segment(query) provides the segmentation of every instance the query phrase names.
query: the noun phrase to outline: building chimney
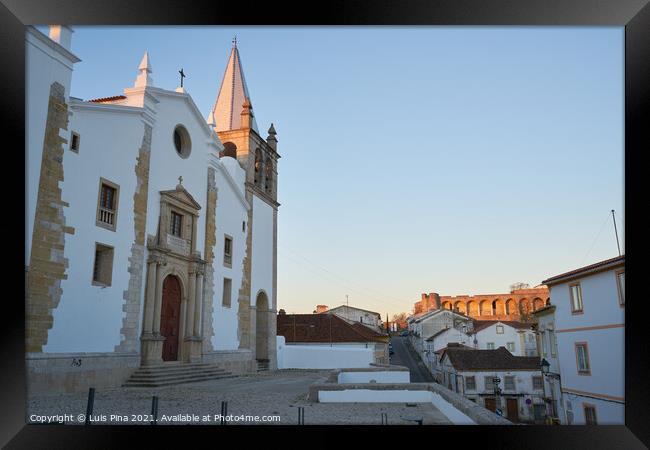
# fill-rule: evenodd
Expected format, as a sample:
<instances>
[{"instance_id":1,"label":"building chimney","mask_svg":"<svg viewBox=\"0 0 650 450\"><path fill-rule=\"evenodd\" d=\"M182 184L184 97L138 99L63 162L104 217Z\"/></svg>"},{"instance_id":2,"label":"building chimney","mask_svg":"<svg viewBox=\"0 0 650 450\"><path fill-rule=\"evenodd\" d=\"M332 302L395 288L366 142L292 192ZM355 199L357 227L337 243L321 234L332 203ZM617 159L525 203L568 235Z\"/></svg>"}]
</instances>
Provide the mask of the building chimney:
<instances>
[{"instance_id":1,"label":"building chimney","mask_svg":"<svg viewBox=\"0 0 650 450\"><path fill-rule=\"evenodd\" d=\"M323 313L327 311L328 311L328 306L326 305L317 305L316 313L321 314L319 313Z\"/></svg>"},{"instance_id":2,"label":"building chimney","mask_svg":"<svg viewBox=\"0 0 650 450\"><path fill-rule=\"evenodd\" d=\"M71 36L73 31L70 27L62 25L50 25L49 30L49 38L58 43L66 49L66 50L71 51Z\"/></svg>"}]
</instances>

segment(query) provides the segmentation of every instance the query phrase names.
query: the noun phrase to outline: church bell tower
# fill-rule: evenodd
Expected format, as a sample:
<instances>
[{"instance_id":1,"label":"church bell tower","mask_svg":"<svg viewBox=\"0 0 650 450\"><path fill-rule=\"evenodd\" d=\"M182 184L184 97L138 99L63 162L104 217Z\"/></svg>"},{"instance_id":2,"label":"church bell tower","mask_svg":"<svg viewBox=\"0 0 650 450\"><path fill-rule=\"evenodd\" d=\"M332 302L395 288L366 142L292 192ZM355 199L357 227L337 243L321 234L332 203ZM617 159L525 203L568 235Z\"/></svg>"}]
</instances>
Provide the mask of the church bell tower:
<instances>
[{"instance_id":1,"label":"church bell tower","mask_svg":"<svg viewBox=\"0 0 650 450\"><path fill-rule=\"evenodd\" d=\"M236 158L246 173L245 194L249 206L243 280L239 290L238 333L241 348L251 349L258 364L273 370L277 367L275 351L277 296L277 212L279 205L277 201L277 164L280 156L277 152L277 140L274 125L270 125L265 139L260 136L235 37L216 101L207 119L223 144L224 150L219 154L220 158L229 157ZM253 243L263 241L272 242L272 249L267 256L261 249L253 249ZM272 279L268 280L262 274L271 268Z\"/></svg>"}]
</instances>

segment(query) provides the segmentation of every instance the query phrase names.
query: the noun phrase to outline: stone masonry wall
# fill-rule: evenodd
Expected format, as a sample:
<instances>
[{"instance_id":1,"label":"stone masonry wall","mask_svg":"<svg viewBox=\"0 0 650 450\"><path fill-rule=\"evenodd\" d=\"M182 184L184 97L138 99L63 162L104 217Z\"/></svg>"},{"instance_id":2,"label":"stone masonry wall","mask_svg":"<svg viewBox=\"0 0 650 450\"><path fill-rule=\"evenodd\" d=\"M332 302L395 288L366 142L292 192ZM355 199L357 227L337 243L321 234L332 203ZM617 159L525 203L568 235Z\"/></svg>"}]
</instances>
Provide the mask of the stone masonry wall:
<instances>
[{"instance_id":1,"label":"stone masonry wall","mask_svg":"<svg viewBox=\"0 0 650 450\"><path fill-rule=\"evenodd\" d=\"M121 330L121 343L115 347L115 352L138 352L139 344L139 317L144 271L145 233L147 210L148 190L152 129L150 125L144 124L143 140L136 159L135 172L137 183L133 198L134 224L134 241L131 248L128 271L130 274L128 288L123 294L124 303L123 308L124 315Z\"/></svg>"},{"instance_id":2,"label":"stone masonry wall","mask_svg":"<svg viewBox=\"0 0 650 450\"><path fill-rule=\"evenodd\" d=\"M69 261L64 257L65 233L73 234L75 229L66 226L63 208L69 206L62 198L62 190L58 184L64 180L63 159L63 144L68 141L60 136L60 130L68 130L68 106L65 102L65 88L56 82L51 85L45 131L33 232L29 267L27 277L26 325L26 352L41 352L48 339L48 334L53 325L52 310L57 307L62 295L61 280L68 278L65 272Z\"/></svg>"},{"instance_id":3,"label":"stone masonry wall","mask_svg":"<svg viewBox=\"0 0 650 450\"><path fill-rule=\"evenodd\" d=\"M252 233L253 227L252 194L247 188L246 197L249 204L247 227L246 250L243 265L242 283L238 295L238 301L239 305L238 314L238 329L239 349L251 348L251 317L250 294L251 289L252 249Z\"/></svg>"},{"instance_id":4,"label":"stone masonry wall","mask_svg":"<svg viewBox=\"0 0 650 450\"><path fill-rule=\"evenodd\" d=\"M205 247L204 252L206 262L206 266L204 279L203 312L203 352L205 353L213 351L212 338L214 336L213 319L214 273L213 261L214 259L214 248L216 244L216 217L217 191L215 176L215 170L212 168L208 168L206 219Z\"/></svg>"}]
</instances>

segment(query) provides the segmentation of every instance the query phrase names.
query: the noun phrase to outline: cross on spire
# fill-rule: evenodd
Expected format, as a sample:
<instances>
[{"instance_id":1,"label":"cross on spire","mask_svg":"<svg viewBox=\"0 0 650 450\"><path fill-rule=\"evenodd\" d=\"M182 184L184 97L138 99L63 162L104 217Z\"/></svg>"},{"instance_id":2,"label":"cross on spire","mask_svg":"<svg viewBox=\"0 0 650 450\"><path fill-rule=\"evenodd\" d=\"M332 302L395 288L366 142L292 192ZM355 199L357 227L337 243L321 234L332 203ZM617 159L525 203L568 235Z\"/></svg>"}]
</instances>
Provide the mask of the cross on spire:
<instances>
[{"instance_id":1,"label":"cross on spire","mask_svg":"<svg viewBox=\"0 0 650 450\"><path fill-rule=\"evenodd\" d=\"M187 76L184 73L183 68L181 68L180 72L179 70L180 78L180 87L183 87L183 79Z\"/></svg>"}]
</instances>

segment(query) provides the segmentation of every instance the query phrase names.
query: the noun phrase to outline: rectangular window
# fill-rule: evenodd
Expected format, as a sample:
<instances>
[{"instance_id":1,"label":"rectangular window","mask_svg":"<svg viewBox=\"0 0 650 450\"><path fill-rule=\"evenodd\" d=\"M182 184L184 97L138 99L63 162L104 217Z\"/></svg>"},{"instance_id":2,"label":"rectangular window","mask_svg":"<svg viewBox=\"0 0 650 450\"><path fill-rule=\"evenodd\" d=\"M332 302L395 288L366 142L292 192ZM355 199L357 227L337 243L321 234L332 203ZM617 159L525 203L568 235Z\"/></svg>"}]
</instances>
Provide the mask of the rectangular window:
<instances>
[{"instance_id":1,"label":"rectangular window","mask_svg":"<svg viewBox=\"0 0 650 450\"><path fill-rule=\"evenodd\" d=\"M222 306L230 308L231 306L231 296L232 284L232 280L228 278L224 278L223 281L223 297Z\"/></svg>"},{"instance_id":2,"label":"rectangular window","mask_svg":"<svg viewBox=\"0 0 650 450\"><path fill-rule=\"evenodd\" d=\"M473 376L469 376L465 378L465 389L469 391L471 390L472 391L476 390L476 384L475 377Z\"/></svg>"},{"instance_id":3,"label":"rectangular window","mask_svg":"<svg viewBox=\"0 0 650 450\"><path fill-rule=\"evenodd\" d=\"M501 325L497 325L496 328L496 334L504 334L504 327Z\"/></svg>"},{"instance_id":4,"label":"rectangular window","mask_svg":"<svg viewBox=\"0 0 650 450\"><path fill-rule=\"evenodd\" d=\"M536 390L542 390L543 388L543 380L542 376L534 376L532 377L533 389Z\"/></svg>"},{"instance_id":5,"label":"rectangular window","mask_svg":"<svg viewBox=\"0 0 650 450\"><path fill-rule=\"evenodd\" d=\"M114 250L112 247L97 243L96 242L93 270L93 278L92 280L94 285L105 286L111 286L112 276L113 260Z\"/></svg>"},{"instance_id":6,"label":"rectangular window","mask_svg":"<svg viewBox=\"0 0 650 450\"><path fill-rule=\"evenodd\" d=\"M488 391L494 391L494 386L495 388L493 381L493 376L485 376L484 378L485 390Z\"/></svg>"},{"instance_id":7,"label":"rectangular window","mask_svg":"<svg viewBox=\"0 0 650 450\"><path fill-rule=\"evenodd\" d=\"M487 349L492 350L496 349L495 348L495 343L491 342L490 342L486 344Z\"/></svg>"},{"instance_id":8,"label":"rectangular window","mask_svg":"<svg viewBox=\"0 0 650 450\"><path fill-rule=\"evenodd\" d=\"M590 375L590 370L588 350L587 344L585 341L580 343L575 343L576 360L577 366L578 374L583 375Z\"/></svg>"},{"instance_id":9,"label":"rectangular window","mask_svg":"<svg viewBox=\"0 0 650 450\"><path fill-rule=\"evenodd\" d=\"M625 273L624 271L620 271L616 273L617 285L619 299L619 303L622 307L625 303Z\"/></svg>"},{"instance_id":10,"label":"rectangular window","mask_svg":"<svg viewBox=\"0 0 650 450\"><path fill-rule=\"evenodd\" d=\"M183 217L182 215L172 211L171 213L170 228L170 233L174 236L178 237L182 237L182 221Z\"/></svg>"},{"instance_id":11,"label":"rectangular window","mask_svg":"<svg viewBox=\"0 0 650 450\"><path fill-rule=\"evenodd\" d=\"M515 343L513 342L507 342L506 345L507 350L512 353L516 352L515 351Z\"/></svg>"},{"instance_id":12,"label":"rectangular window","mask_svg":"<svg viewBox=\"0 0 650 450\"><path fill-rule=\"evenodd\" d=\"M224 265L231 267L232 261L232 246L233 240L231 236L225 235L224 242Z\"/></svg>"},{"instance_id":13,"label":"rectangular window","mask_svg":"<svg viewBox=\"0 0 650 450\"><path fill-rule=\"evenodd\" d=\"M504 379L504 389L507 390L511 391L515 391L515 377L513 376L505 376Z\"/></svg>"},{"instance_id":14,"label":"rectangular window","mask_svg":"<svg viewBox=\"0 0 650 450\"><path fill-rule=\"evenodd\" d=\"M70 150L75 152L78 153L79 151L79 146L80 136L77 132L72 132L71 135Z\"/></svg>"},{"instance_id":15,"label":"rectangular window","mask_svg":"<svg viewBox=\"0 0 650 450\"><path fill-rule=\"evenodd\" d=\"M119 193L119 186L105 179L100 178L99 192L98 197L98 202L96 214L96 225L108 229L112 231L116 231L117 216Z\"/></svg>"},{"instance_id":16,"label":"rectangular window","mask_svg":"<svg viewBox=\"0 0 650 450\"><path fill-rule=\"evenodd\" d=\"M581 291L581 287L579 283L569 285L570 292L571 306L571 310L573 314L578 314L583 312L583 304Z\"/></svg>"},{"instance_id":17,"label":"rectangular window","mask_svg":"<svg viewBox=\"0 0 650 450\"><path fill-rule=\"evenodd\" d=\"M585 424L588 425L597 425L596 412L595 405L583 404L585 420Z\"/></svg>"}]
</instances>

